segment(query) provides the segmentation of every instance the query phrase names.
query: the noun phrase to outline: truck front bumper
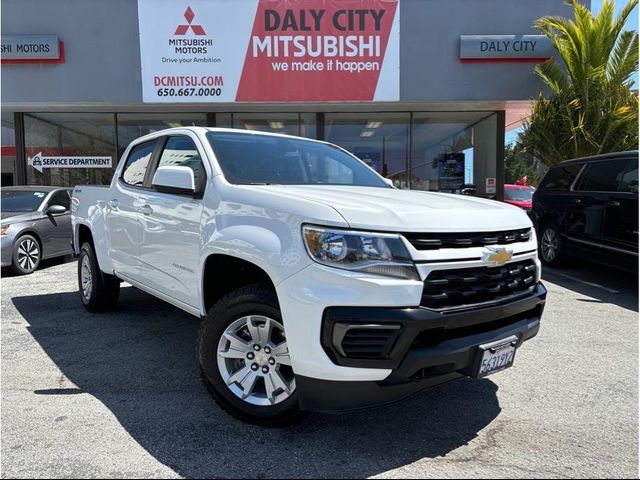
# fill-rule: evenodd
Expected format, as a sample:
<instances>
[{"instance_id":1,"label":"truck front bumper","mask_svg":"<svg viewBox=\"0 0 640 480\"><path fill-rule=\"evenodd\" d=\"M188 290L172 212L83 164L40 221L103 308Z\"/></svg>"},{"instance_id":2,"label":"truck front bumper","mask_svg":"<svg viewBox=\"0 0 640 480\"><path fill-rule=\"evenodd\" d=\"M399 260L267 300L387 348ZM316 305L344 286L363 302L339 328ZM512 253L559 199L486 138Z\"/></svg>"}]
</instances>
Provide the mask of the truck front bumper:
<instances>
[{"instance_id":1,"label":"truck front bumper","mask_svg":"<svg viewBox=\"0 0 640 480\"><path fill-rule=\"evenodd\" d=\"M474 376L481 345L516 336L518 348L538 333L547 291L540 282L531 295L508 303L470 310L446 313L420 308L395 309L391 308L330 308L326 310L323 322L323 345L334 362L367 368L384 365L391 369L391 374L382 381L351 382L322 380L298 375L296 379L302 410L336 412L363 409L393 403L429 387L466 376ZM400 326L384 359L363 359L351 360L343 357L334 344L335 325L354 325L357 329L366 325L385 325Z\"/></svg>"}]
</instances>

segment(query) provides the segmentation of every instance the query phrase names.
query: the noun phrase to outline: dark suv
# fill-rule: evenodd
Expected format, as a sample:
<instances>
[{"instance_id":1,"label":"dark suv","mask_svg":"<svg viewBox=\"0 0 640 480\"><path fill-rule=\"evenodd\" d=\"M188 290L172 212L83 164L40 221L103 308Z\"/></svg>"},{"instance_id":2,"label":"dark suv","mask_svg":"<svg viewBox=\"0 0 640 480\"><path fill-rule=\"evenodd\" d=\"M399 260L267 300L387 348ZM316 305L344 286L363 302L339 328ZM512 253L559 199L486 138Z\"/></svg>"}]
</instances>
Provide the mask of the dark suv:
<instances>
[{"instance_id":1,"label":"dark suv","mask_svg":"<svg viewBox=\"0 0 640 480\"><path fill-rule=\"evenodd\" d=\"M532 218L537 231L541 262L549 265L557 265L568 255L585 258L628 270L636 270L638 265L638 151L630 151L565 161L551 168L545 176L533 197Z\"/></svg>"}]
</instances>

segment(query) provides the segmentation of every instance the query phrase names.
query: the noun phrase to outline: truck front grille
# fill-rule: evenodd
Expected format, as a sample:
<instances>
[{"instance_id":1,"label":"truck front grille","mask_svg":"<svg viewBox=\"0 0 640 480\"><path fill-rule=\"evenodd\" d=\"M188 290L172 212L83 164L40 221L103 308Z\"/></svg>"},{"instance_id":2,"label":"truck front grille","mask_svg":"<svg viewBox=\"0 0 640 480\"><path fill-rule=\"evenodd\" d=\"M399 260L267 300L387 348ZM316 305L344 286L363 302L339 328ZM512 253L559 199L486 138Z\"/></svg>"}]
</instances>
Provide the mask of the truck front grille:
<instances>
[{"instance_id":1,"label":"truck front grille","mask_svg":"<svg viewBox=\"0 0 640 480\"><path fill-rule=\"evenodd\" d=\"M424 283L421 306L434 309L442 309L500 300L517 294L527 292L535 286L536 266L533 260L527 260L508 264L501 267L484 267L448 270L437 270L430 273Z\"/></svg>"},{"instance_id":2,"label":"truck front grille","mask_svg":"<svg viewBox=\"0 0 640 480\"><path fill-rule=\"evenodd\" d=\"M514 230L493 232L459 233L404 233L403 236L418 250L435 250L443 248L465 248L492 245L497 245L510 244L520 242L527 242L531 237L531 228Z\"/></svg>"}]
</instances>

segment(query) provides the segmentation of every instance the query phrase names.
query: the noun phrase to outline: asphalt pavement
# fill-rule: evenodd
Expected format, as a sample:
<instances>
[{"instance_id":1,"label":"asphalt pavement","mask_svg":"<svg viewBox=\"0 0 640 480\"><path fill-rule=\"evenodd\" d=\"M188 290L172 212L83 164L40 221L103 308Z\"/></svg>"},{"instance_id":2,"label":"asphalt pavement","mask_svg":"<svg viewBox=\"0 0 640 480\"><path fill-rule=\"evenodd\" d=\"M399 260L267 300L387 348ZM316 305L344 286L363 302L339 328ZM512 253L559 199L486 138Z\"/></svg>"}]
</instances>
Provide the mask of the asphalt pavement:
<instances>
[{"instance_id":1,"label":"asphalt pavement","mask_svg":"<svg viewBox=\"0 0 640 480\"><path fill-rule=\"evenodd\" d=\"M638 478L638 277L595 266L576 265L562 270L545 269L543 276L549 296L540 334L517 351L514 367L483 380L461 380L431 389L389 408L341 416L312 414L301 423L285 429L267 429L239 423L217 408L200 380L194 349L199 320L131 287L123 288L117 311L93 316L84 311L76 291L76 264L56 261L30 276L15 277L3 272L1 283L1 430L0 445L2 477L129 477L339 478L524 477Z\"/></svg>"}]
</instances>

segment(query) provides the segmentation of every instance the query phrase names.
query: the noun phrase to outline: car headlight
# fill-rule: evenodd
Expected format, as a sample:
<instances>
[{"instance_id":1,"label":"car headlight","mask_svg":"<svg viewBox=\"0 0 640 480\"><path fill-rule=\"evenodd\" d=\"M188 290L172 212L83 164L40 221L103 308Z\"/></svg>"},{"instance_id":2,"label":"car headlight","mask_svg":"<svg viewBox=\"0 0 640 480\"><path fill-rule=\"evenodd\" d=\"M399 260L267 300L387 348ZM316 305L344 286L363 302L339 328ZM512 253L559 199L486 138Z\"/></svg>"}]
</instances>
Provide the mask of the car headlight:
<instances>
[{"instance_id":1,"label":"car headlight","mask_svg":"<svg viewBox=\"0 0 640 480\"><path fill-rule=\"evenodd\" d=\"M5 225L1 227L0 228L0 236L5 236L8 234L8 230L10 226L11 225Z\"/></svg>"},{"instance_id":2,"label":"car headlight","mask_svg":"<svg viewBox=\"0 0 640 480\"><path fill-rule=\"evenodd\" d=\"M314 261L327 266L397 278L419 280L419 275L404 244L399 235L352 231L327 228L307 225L303 227L303 237L308 253Z\"/></svg>"}]
</instances>

